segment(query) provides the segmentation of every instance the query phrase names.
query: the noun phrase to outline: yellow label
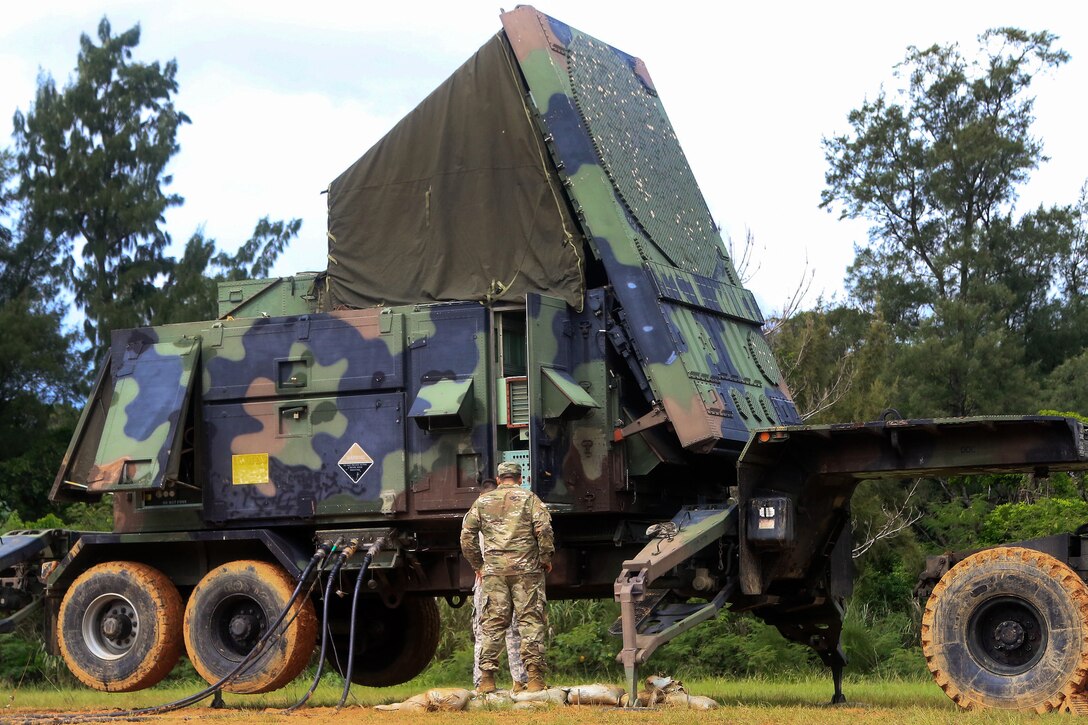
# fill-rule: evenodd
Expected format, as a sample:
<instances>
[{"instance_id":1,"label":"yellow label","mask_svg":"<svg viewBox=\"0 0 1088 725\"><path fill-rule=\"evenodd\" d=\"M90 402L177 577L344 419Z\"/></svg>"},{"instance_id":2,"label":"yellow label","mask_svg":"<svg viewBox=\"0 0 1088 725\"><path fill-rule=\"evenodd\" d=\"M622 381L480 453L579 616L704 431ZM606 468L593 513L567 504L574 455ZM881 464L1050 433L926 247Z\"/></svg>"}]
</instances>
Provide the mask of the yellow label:
<instances>
[{"instance_id":1,"label":"yellow label","mask_svg":"<svg viewBox=\"0 0 1088 725\"><path fill-rule=\"evenodd\" d=\"M262 484L269 483L269 457L267 453L258 454L241 454L232 456L232 475L234 485L251 484Z\"/></svg>"}]
</instances>

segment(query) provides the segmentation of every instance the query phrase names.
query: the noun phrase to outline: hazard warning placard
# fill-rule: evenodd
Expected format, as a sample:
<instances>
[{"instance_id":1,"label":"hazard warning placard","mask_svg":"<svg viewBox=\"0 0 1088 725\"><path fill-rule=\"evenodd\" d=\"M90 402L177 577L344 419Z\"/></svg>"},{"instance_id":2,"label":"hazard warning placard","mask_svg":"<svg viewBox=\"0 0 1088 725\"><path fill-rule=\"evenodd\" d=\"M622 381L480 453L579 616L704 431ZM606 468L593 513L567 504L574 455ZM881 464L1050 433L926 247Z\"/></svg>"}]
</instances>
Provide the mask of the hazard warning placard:
<instances>
[{"instance_id":1,"label":"hazard warning placard","mask_svg":"<svg viewBox=\"0 0 1088 725\"><path fill-rule=\"evenodd\" d=\"M354 443L339 461L338 464L342 471L351 479L353 483L357 483L373 464L373 460L358 443Z\"/></svg>"}]
</instances>

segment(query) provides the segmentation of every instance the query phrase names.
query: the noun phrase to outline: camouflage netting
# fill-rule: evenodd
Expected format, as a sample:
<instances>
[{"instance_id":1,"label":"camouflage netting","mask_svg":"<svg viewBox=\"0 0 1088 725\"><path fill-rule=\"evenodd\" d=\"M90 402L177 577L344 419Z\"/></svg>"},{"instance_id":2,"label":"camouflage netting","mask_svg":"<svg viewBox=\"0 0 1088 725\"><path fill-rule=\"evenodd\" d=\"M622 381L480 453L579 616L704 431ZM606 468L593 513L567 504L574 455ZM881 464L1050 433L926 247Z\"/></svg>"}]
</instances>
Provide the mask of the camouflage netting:
<instances>
[{"instance_id":1,"label":"camouflage netting","mask_svg":"<svg viewBox=\"0 0 1088 725\"><path fill-rule=\"evenodd\" d=\"M582 241L540 135L525 106L520 70L500 32L330 185L328 282L331 305L355 307L454 300L516 299L528 292L546 293L581 308L583 291Z\"/></svg>"}]
</instances>

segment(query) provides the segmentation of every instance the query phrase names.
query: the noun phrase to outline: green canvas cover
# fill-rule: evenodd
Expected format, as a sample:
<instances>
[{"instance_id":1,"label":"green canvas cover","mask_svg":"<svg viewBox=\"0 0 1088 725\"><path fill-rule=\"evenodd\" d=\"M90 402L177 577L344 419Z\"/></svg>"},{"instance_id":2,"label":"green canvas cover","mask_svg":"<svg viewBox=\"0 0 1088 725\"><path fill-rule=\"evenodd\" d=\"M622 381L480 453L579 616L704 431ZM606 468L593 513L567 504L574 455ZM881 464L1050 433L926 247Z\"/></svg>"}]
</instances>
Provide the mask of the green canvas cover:
<instances>
[{"instance_id":1,"label":"green canvas cover","mask_svg":"<svg viewBox=\"0 0 1088 725\"><path fill-rule=\"evenodd\" d=\"M573 222L544 141L524 101L522 78L503 34L499 33L328 187L328 289L332 306L360 307L458 300L520 299L528 292L548 293L580 309L584 288L581 233Z\"/></svg>"}]
</instances>

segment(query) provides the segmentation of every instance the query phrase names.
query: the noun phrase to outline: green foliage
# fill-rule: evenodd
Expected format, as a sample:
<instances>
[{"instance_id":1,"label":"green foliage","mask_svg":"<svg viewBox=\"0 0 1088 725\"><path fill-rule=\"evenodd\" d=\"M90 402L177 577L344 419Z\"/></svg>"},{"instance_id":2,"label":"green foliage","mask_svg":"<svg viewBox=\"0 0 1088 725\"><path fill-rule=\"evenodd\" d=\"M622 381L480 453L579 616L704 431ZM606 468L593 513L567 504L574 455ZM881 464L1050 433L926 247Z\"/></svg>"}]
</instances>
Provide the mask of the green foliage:
<instances>
[{"instance_id":1,"label":"green foliage","mask_svg":"<svg viewBox=\"0 0 1088 725\"><path fill-rule=\"evenodd\" d=\"M78 531L113 531L113 508L112 495L105 495L101 501L96 503L76 503L70 504L64 508L62 517L66 523L66 527Z\"/></svg>"},{"instance_id":2,"label":"green foliage","mask_svg":"<svg viewBox=\"0 0 1088 725\"><path fill-rule=\"evenodd\" d=\"M95 357L106 347L109 329L216 317L215 280L267 275L276 258L299 231L301 220L273 222L266 217L257 223L253 236L233 255L215 251L215 243L196 232L178 261L166 253L172 239L163 227L165 210L183 203L180 196L166 191L172 180L165 168L178 149L177 132L190 119L175 106L177 65L175 61L142 63L132 59L141 37L139 25L114 36L108 19L101 19L95 39L83 34L75 73L61 89L50 76L39 77L37 93L28 111L14 116L23 235L43 260L61 259L64 268L54 278L69 289L85 314L84 331ZM82 262L72 253L79 247Z\"/></svg>"},{"instance_id":3,"label":"green foliage","mask_svg":"<svg viewBox=\"0 0 1088 725\"><path fill-rule=\"evenodd\" d=\"M1003 28L983 33L977 58L965 58L955 46L911 47L897 74L906 81L906 89L890 96L884 91L849 114L850 132L824 140L828 169L821 205L840 208L841 217L869 219L871 246L859 250L849 276L852 297L889 324L900 347L893 364L904 381L902 411L910 416L959 415L1030 409L1039 395L1033 364L1055 365L1056 361L1031 356L1032 342L1075 297L1070 284L1058 284L1075 266L1078 218L1074 207L1041 208L1014 219L1013 206L1018 188L1043 159L1041 142L1031 134L1033 99L1028 93L1033 76L1069 60L1050 33ZM1061 299L1052 298L1050 290L1066 290Z\"/></svg>"},{"instance_id":4,"label":"green foliage","mask_svg":"<svg viewBox=\"0 0 1088 725\"><path fill-rule=\"evenodd\" d=\"M64 522L57 514L49 513L36 519L28 520L23 520L17 512L11 512L2 527L4 531L16 529L46 529L67 528Z\"/></svg>"},{"instance_id":5,"label":"green foliage","mask_svg":"<svg viewBox=\"0 0 1088 725\"><path fill-rule=\"evenodd\" d=\"M856 578L853 601L858 607L867 607L876 612L889 613L899 611L910 606L920 567L908 565L896 554L884 556L882 561L870 562Z\"/></svg>"},{"instance_id":6,"label":"green foliage","mask_svg":"<svg viewBox=\"0 0 1088 725\"><path fill-rule=\"evenodd\" d=\"M774 628L751 617L724 611L715 621L690 630L664 646L653 655L653 669L678 677L757 675L771 677L812 672L822 666L809 648L787 642ZM609 599L549 602L549 628L552 633L547 653L552 679L575 682L618 681L624 673L615 659L621 646L619 637L609 635L608 630L618 616L618 605ZM443 633L435 660L421 679L428 685L470 680L473 658L469 606L458 610L442 607Z\"/></svg>"},{"instance_id":7,"label":"green foliage","mask_svg":"<svg viewBox=\"0 0 1088 725\"><path fill-rule=\"evenodd\" d=\"M1071 409L1088 415L1088 348L1080 353L1066 359L1059 364L1048 374L1040 400L1045 407L1064 410ZM1088 329L1087 322L1084 329Z\"/></svg>"},{"instance_id":8,"label":"green foliage","mask_svg":"<svg viewBox=\"0 0 1088 725\"><path fill-rule=\"evenodd\" d=\"M889 363L895 352L889 326L878 317L864 311L819 300L813 309L798 313L775 326L769 340L784 373L795 402L804 420L813 423L849 420L874 420L898 399L898 382Z\"/></svg>"},{"instance_id":9,"label":"green foliage","mask_svg":"<svg viewBox=\"0 0 1088 725\"><path fill-rule=\"evenodd\" d=\"M75 76L60 90L50 76L40 77L34 102L26 114L15 114L15 135L21 179L20 194L27 203L31 231L53 245L57 254L68 258L66 273L77 302L86 311L85 333L97 350L104 346L109 328L136 326L150 317L149 310L157 293L156 279L169 269L164 252L171 238L161 227L166 209L181 203L181 197L162 190L172 179L164 170L177 149L176 131L190 119L174 106L173 95L177 92L176 63L142 63L131 60L141 37L138 25L116 36L104 17L97 28L97 42L82 34ZM70 253L76 241L83 241L81 265Z\"/></svg>"},{"instance_id":10,"label":"green foliage","mask_svg":"<svg viewBox=\"0 0 1088 725\"><path fill-rule=\"evenodd\" d=\"M79 397L81 373L73 347L75 337L62 329L63 309L53 298L52 281L56 267L53 259L27 238L15 193L12 155L0 150L0 327L4 332L4 341L0 348L0 511L16 509L30 516L41 516L47 509L46 494L55 474L54 462L61 460L76 418L70 405Z\"/></svg>"},{"instance_id":11,"label":"green foliage","mask_svg":"<svg viewBox=\"0 0 1088 725\"><path fill-rule=\"evenodd\" d=\"M932 550L959 550L975 548L984 518L994 506L982 497L972 497L965 500L958 498L950 500L939 500L941 504L928 507L928 515L918 522L917 527L920 538L930 544Z\"/></svg>"},{"instance_id":12,"label":"green foliage","mask_svg":"<svg viewBox=\"0 0 1088 725\"><path fill-rule=\"evenodd\" d=\"M1039 415L1046 416L1050 416L1067 417L1075 419L1083 423L1088 423L1088 416L1075 412L1064 412L1057 410L1044 409L1039 411Z\"/></svg>"},{"instance_id":13,"label":"green foliage","mask_svg":"<svg viewBox=\"0 0 1088 725\"><path fill-rule=\"evenodd\" d=\"M979 544L992 545L1036 538L1058 533L1069 532L1088 522L1088 503L1082 499L1046 498L1033 503L1008 503L997 506L986 518L981 528Z\"/></svg>"},{"instance_id":14,"label":"green foliage","mask_svg":"<svg viewBox=\"0 0 1088 725\"><path fill-rule=\"evenodd\" d=\"M607 632L619 615L619 609L614 601L591 600L586 602L567 601L550 604L549 621L554 633L549 653L549 664L558 671L587 682L616 676L622 671L615 659L617 639Z\"/></svg>"},{"instance_id":15,"label":"green foliage","mask_svg":"<svg viewBox=\"0 0 1088 725\"><path fill-rule=\"evenodd\" d=\"M40 617L33 616L17 625L15 631L6 635L0 635L0 683L11 686L42 684L63 685L73 687L80 684L68 671L61 658L48 654L40 632Z\"/></svg>"},{"instance_id":16,"label":"green foliage","mask_svg":"<svg viewBox=\"0 0 1088 725\"><path fill-rule=\"evenodd\" d=\"M204 237L202 231L197 231L189 240L181 257L171 266L158 303L151 320L153 324L212 319L218 316L218 283L227 280L255 279L268 276L275 260L301 229L301 219L273 222L266 216L258 222L252 235L234 255L216 251L215 241Z\"/></svg>"},{"instance_id":17,"label":"green foliage","mask_svg":"<svg viewBox=\"0 0 1088 725\"><path fill-rule=\"evenodd\" d=\"M896 611L877 611L858 603L856 599L847 610L843 626L842 643L853 672L886 677L920 677L929 674L920 651L916 625L907 613L909 609L901 607Z\"/></svg>"}]
</instances>

